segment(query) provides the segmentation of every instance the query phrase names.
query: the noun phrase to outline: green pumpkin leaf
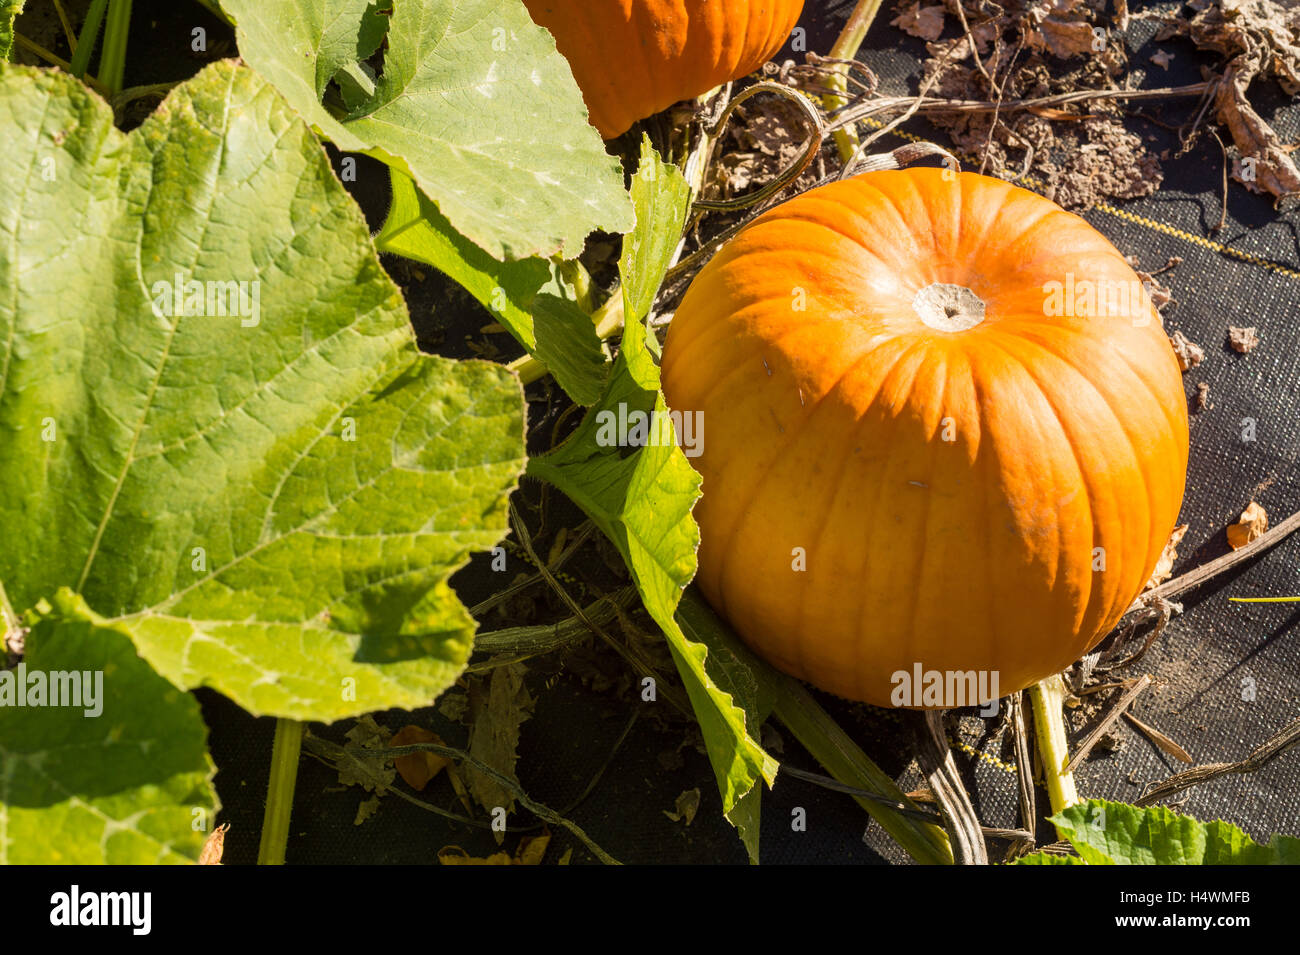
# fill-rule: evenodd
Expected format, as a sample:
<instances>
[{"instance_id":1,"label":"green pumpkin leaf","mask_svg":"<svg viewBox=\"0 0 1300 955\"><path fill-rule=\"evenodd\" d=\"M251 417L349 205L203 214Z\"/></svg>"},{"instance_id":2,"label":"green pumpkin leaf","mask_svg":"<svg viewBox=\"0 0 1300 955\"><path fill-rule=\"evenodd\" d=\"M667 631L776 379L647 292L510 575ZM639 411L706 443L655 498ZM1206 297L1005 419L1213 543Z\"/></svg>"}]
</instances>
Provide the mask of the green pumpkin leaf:
<instances>
[{"instance_id":1,"label":"green pumpkin leaf","mask_svg":"<svg viewBox=\"0 0 1300 955\"><path fill-rule=\"evenodd\" d=\"M630 226L631 216L619 161L606 153L598 134L587 122L582 97L550 34L533 23L521 0L403 0L392 7L383 64L373 95L330 110L323 103L331 79L344 67L365 58L372 38L374 5L362 0L222 0L222 6L235 22L240 55L278 88L307 122L345 151L368 153L411 176L421 192L434 201L453 228L497 259L577 255L588 233L598 229L621 232Z\"/></svg>"},{"instance_id":2,"label":"green pumpkin leaf","mask_svg":"<svg viewBox=\"0 0 1300 955\"><path fill-rule=\"evenodd\" d=\"M1098 865L1255 865L1300 864L1300 839L1276 834L1267 846L1258 844L1239 828L1223 821L1205 824L1161 806L1140 808L1126 804L1093 799L1065 809L1051 818L1061 835L1073 845L1084 863ZM1016 860L1023 864L1041 864L1039 853Z\"/></svg>"},{"instance_id":3,"label":"green pumpkin leaf","mask_svg":"<svg viewBox=\"0 0 1300 955\"><path fill-rule=\"evenodd\" d=\"M0 134L21 169L53 168L55 175L0 178L0 228L23 237L22 254L0 260L0 434L6 480L0 483L0 580L20 612L67 587L85 599L85 611L55 600L50 626L99 628L130 636L143 658L178 688L211 686L256 714L329 721L381 708L423 706L454 681L469 655L475 624L446 583L451 573L506 532L507 497L523 466L523 407L519 381L499 366L420 355L398 290L380 267L360 212L335 179L316 139L271 85L246 68L224 60L180 86L140 128L126 136L113 127L111 110L81 84L61 73L0 66Z\"/></svg>"},{"instance_id":4,"label":"green pumpkin leaf","mask_svg":"<svg viewBox=\"0 0 1300 955\"><path fill-rule=\"evenodd\" d=\"M570 300L552 292L562 291L547 262L537 257L501 263L457 233L433 203L417 191L409 177L392 170L392 206L375 244L380 251L394 253L428 264L458 282L501 322L530 353L544 362L571 399L588 407L601 397L609 363L591 317Z\"/></svg>"},{"instance_id":5,"label":"green pumpkin leaf","mask_svg":"<svg viewBox=\"0 0 1300 955\"><path fill-rule=\"evenodd\" d=\"M128 633L118 626L96 624L80 598L62 591L26 637L26 657L16 670L0 671L0 830L0 864L153 864L195 861L216 816L217 802L212 780L215 769L206 752L206 732L196 700L161 678L137 653ZM78 706L54 706L50 692L56 673L76 690ZM48 689L42 706L31 705L37 673ZM24 685L21 706L16 695L19 681Z\"/></svg>"},{"instance_id":6,"label":"green pumpkin leaf","mask_svg":"<svg viewBox=\"0 0 1300 955\"><path fill-rule=\"evenodd\" d=\"M625 342L630 351L639 355L642 340L656 358L661 354L658 339L641 326L649 317L656 297L682 238L691 202L691 187L675 166L663 162L652 147L648 136L643 136L638 169L631 186L636 226L624 239L620 261L626 332ZM649 373L643 358L632 363L639 380L647 388L657 387L657 373Z\"/></svg>"},{"instance_id":7,"label":"green pumpkin leaf","mask_svg":"<svg viewBox=\"0 0 1300 955\"><path fill-rule=\"evenodd\" d=\"M705 670L719 691L726 694L744 712L744 725L750 737L757 737L760 728L772 711L779 690L778 681L788 679L758 659L738 641L721 620L693 591L678 604L675 619L686 642L706 647ZM726 817L737 829L752 864L760 862L761 787L756 785L738 799Z\"/></svg>"},{"instance_id":8,"label":"green pumpkin leaf","mask_svg":"<svg viewBox=\"0 0 1300 955\"><path fill-rule=\"evenodd\" d=\"M699 529L690 513L699 495L700 479L676 442L659 383L658 370L639 320L626 325L622 348L603 398L588 414L575 433L558 449L529 461L528 473L553 484L578 504L620 549L648 611L664 632L702 731L727 814L763 779L774 781L777 764L754 739L759 727L733 695L739 688L736 675L708 665L709 647L685 634L674 615L684 588L696 572ZM637 199L638 207L661 209L656 214L642 216L627 241L643 252L623 256L621 280L625 289L657 288L671 255L649 249L675 248L679 233L670 241L649 234L676 217L662 214L661 206L679 205L686 200L652 150L644 146L643 161L660 165L654 176L638 173L633 190L667 188L672 194L662 201L643 195ZM625 455L639 416L645 416L647 442ZM742 807L742 817L753 826L757 820L756 802ZM648 310L647 296L637 291L630 304ZM719 686L718 678L732 686Z\"/></svg>"},{"instance_id":9,"label":"green pumpkin leaf","mask_svg":"<svg viewBox=\"0 0 1300 955\"><path fill-rule=\"evenodd\" d=\"M589 407L599 401L611 366L591 317L569 298L549 293L542 293L532 303L532 314L537 341L533 354L546 366L566 393L578 404Z\"/></svg>"}]
</instances>

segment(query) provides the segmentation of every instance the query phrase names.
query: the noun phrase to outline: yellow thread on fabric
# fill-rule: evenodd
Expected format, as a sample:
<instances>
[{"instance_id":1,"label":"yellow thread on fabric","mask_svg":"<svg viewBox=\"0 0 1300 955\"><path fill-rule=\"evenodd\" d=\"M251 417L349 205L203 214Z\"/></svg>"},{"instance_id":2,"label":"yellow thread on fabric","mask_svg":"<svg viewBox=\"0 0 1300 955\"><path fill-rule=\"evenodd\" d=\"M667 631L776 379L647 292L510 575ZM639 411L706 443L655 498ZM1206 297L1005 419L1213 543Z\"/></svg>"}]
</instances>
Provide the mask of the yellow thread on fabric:
<instances>
[{"instance_id":1,"label":"yellow thread on fabric","mask_svg":"<svg viewBox=\"0 0 1300 955\"><path fill-rule=\"evenodd\" d=\"M966 753L979 759L995 767L1012 774L1019 773L1016 765L1006 763L988 753L978 750L966 743L950 738L950 745L954 746Z\"/></svg>"}]
</instances>

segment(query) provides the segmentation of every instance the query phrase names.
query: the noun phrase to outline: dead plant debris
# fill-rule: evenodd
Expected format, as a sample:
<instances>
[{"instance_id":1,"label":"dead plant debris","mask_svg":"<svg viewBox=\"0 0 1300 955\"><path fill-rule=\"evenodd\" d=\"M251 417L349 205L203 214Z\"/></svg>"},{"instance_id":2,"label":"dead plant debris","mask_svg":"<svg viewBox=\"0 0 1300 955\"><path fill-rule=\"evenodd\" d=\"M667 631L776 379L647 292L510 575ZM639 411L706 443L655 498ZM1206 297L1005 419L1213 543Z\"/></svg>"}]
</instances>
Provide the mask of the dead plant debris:
<instances>
[{"instance_id":1,"label":"dead plant debris","mask_svg":"<svg viewBox=\"0 0 1300 955\"><path fill-rule=\"evenodd\" d=\"M1231 348L1240 354L1248 354L1258 346L1260 340L1256 327L1246 327L1230 326L1228 330L1228 342Z\"/></svg>"},{"instance_id":2,"label":"dead plant debris","mask_svg":"<svg viewBox=\"0 0 1300 955\"><path fill-rule=\"evenodd\" d=\"M1263 535L1268 530L1268 516L1266 510L1256 502L1252 501L1242 512L1235 523L1228 526L1227 531L1227 538L1230 546L1235 552Z\"/></svg>"},{"instance_id":3,"label":"dead plant debris","mask_svg":"<svg viewBox=\"0 0 1300 955\"><path fill-rule=\"evenodd\" d=\"M685 826L689 827L693 821L699 809L701 800L701 790L697 787L683 792L676 798L673 811L664 810L664 815L673 822L682 822Z\"/></svg>"},{"instance_id":4,"label":"dead plant debris","mask_svg":"<svg viewBox=\"0 0 1300 955\"><path fill-rule=\"evenodd\" d=\"M1175 527L1159 558L1145 589L1154 588L1172 576L1172 570L1177 558L1177 548L1190 526L1185 524Z\"/></svg>"},{"instance_id":5,"label":"dead plant debris","mask_svg":"<svg viewBox=\"0 0 1300 955\"><path fill-rule=\"evenodd\" d=\"M1199 345L1187 338L1181 330L1176 330L1170 337L1173 348L1181 370L1185 372L1201 364L1205 357L1205 350Z\"/></svg>"},{"instance_id":6,"label":"dead plant debris","mask_svg":"<svg viewBox=\"0 0 1300 955\"><path fill-rule=\"evenodd\" d=\"M925 62L918 86L947 101L995 101L1000 108L990 111L926 109L930 120L948 132L958 149L980 159L982 170L1009 180L1031 175L1048 196L1067 208L1087 207L1110 198L1135 198L1153 193L1163 181L1162 158L1124 124L1122 98L1139 89L1144 73L1129 62L1122 32L1130 19L1126 3L1111 4L1108 0L1011 0L993 5L982 0L900 0L892 25L924 41L930 56ZM1300 7L1275 0L1193 0L1184 7L1139 13L1135 18L1159 20L1156 43L1179 37L1222 58L1219 66L1204 72L1201 100L1180 130L1183 152L1191 147L1208 113L1230 133L1235 152L1231 176L1252 191L1272 194L1278 201L1300 194L1300 175L1285 144L1246 96L1256 78L1274 78L1289 96L1300 90ZM1048 96L1085 92L1100 94L1087 101L1049 106L1017 105ZM1166 71L1175 55L1162 47L1147 57L1154 66Z\"/></svg>"},{"instance_id":7,"label":"dead plant debris","mask_svg":"<svg viewBox=\"0 0 1300 955\"><path fill-rule=\"evenodd\" d=\"M494 667L486 677L471 678L469 686L469 754L513 782L519 783L515 774L520 727L532 714L534 701L524 682L525 667L521 662ZM490 812L499 807L511 812L515 804L514 795L501 784L470 766L465 766L465 775L469 792L479 804ZM496 832L499 844L504 837L504 833Z\"/></svg>"}]
</instances>

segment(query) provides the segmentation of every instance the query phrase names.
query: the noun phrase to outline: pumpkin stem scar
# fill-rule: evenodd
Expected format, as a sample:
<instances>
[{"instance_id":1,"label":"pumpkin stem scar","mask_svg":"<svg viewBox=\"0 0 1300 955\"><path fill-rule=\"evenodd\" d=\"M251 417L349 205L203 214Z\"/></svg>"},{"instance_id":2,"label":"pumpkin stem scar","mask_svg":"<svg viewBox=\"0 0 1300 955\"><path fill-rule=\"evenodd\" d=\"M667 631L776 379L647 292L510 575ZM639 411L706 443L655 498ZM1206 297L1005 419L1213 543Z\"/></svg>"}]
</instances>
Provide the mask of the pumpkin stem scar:
<instances>
[{"instance_id":1,"label":"pumpkin stem scar","mask_svg":"<svg viewBox=\"0 0 1300 955\"><path fill-rule=\"evenodd\" d=\"M958 332L969 329L983 322L985 315L985 302L966 286L933 282L918 291L912 302L913 309L924 324L939 331Z\"/></svg>"}]
</instances>

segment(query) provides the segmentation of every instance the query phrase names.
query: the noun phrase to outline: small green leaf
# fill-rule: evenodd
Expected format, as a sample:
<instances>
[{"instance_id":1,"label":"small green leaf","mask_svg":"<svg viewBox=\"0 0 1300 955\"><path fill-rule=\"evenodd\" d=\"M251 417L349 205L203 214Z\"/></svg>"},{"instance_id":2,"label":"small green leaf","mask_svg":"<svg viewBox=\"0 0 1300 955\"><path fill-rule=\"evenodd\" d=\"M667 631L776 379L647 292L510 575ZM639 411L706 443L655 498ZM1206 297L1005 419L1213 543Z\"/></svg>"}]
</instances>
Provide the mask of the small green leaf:
<instances>
[{"instance_id":1,"label":"small green leaf","mask_svg":"<svg viewBox=\"0 0 1300 955\"><path fill-rule=\"evenodd\" d=\"M450 574L505 533L507 497L523 466L523 404L518 379L492 363L451 361L418 353L400 292L380 267L359 210L334 177L316 139L269 84L245 67L222 60L175 89L152 117L127 136L114 129L109 107L66 74L0 66L0 137L25 169L51 161L55 177L0 177L0 230L23 237L24 254L0 259L0 415L0 528L0 578L19 611L67 587L84 597L90 615L76 616L56 601L54 622L128 633L145 659L177 687L212 686L256 714L329 721L375 709L424 705L454 681L469 655L475 624L446 582Z\"/></svg>"},{"instance_id":2,"label":"small green leaf","mask_svg":"<svg viewBox=\"0 0 1300 955\"><path fill-rule=\"evenodd\" d=\"M83 703L96 696L94 707L17 705L13 698L0 705L0 864L147 864L189 862L197 858L207 831L214 825L217 805L212 779L215 769L206 752L206 732L196 700L157 675L139 655L123 628L95 623L81 599L64 591L54 597L55 606L36 619L26 639L26 656L19 669L0 673L0 700L5 699L5 682L22 680L30 686L36 673L51 687L57 674L61 681L77 675Z\"/></svg>"},{"instance_id":3,"label":"small green leaf","mask_svg":"<svg viewBox=\"0 0 1300 955\"><path fill-rule=\"evenodd\" d=\"M339 69L334 78L344 102L350 108L354 108L375 94L375 74L369 64L362 62L354 62Z\"/></svg>"},{"instance_id":4,"label":"small green leaf","mask_svg":"<svg viewBox=\"0 0 1300 955\"><path fill-rule=\"evenodd\" d=\"M594 405L601 397L610 366L601 341L596 332L592 318L571 300L549 293L542 293L532 302L532 314L537 345L533 353L551 372L564 391L577 403L584 406Z\"/></svg>"},{"instance_id":5,"label":"small green leaf","mask_svg":"<svg viewBox=\"0 0 1300 955\"><path fill-rule=\"evenodd\" d=\"M630 350L636 350L641 336L640 325L648 318L661 285L681 241L691 201L691 187L676 167L661 160L646 135L642 141L639 165L631 187L636 226L624 239L620 262L626 326L632 336ZM647 332L645 340L651 352L658 358L660 350L657 338ZM646 387L651 387L650 378L636 377Z\"/></svg>"},{"instance_id":6,"label":"small green leaf","mask_svg":"<svg viewBox=\"0 0 1300 955\"><path fill-rule=\"evenodd\" d=\"M247 63L276 85L307 122L345 151L365 152L410 175L460 233L498 259L575 257L589 232L600 229L622 233L631 225L631 212L619 162L606 153L598 134L587 122L582 97L550 34L532 21L521 0L401 0L388 18L387 46L375 93L342 116L331 114L321 102L328 82L341 68L361 58L372 37L374 7L361 0L222 0L222 8L235 20L240 53Z\"/></svg>"},{"instance_id":7,"label":"small green leaf","mask_svg":"<svg viewBox=\"0 0 1300 955\"><path fill-rule=\"evenodd\" d=\"M1205 824L1161 806L1141 808L1121 803L1093 799L1065 809L1051 818L1058 830L1075 848L1084 863L1098 865L1255 865L1300 864L1300 839L1276 834L1268 845L1259 845L1237 827L1220 820ZM1024 864L1042 864L1035 854L1016 861Z\"/></svg>"}]
</instances>

